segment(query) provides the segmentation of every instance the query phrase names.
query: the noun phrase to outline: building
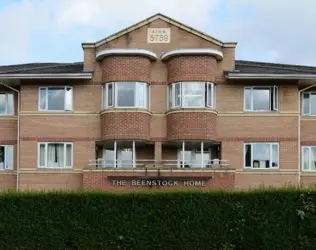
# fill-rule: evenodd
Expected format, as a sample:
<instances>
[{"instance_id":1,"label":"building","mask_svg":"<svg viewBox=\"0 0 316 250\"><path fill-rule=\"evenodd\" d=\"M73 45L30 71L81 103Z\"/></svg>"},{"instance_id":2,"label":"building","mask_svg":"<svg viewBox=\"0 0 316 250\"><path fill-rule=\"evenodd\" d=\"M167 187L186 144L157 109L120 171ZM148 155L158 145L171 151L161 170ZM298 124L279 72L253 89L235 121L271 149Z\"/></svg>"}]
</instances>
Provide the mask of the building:
<instances>
[{"instance_id":1,"label":"building","mask_svg":"<svg viewBox=\"0 0 316 250\"><path fill-rule=\"evenodd\" d=\"M73 63L40 63L5 66L0 67L1 92L0 97L0 169L0 189L104 189L119 190L143 187L150 188L160 187L246 188L258 186L311 185L316 182L316 91L316 67L242 61L235 60L235 51L237 43L220 41L161 14L157 14L104 39L94 43L83 43L83 62Z\"/></svg>"}]
</instances>

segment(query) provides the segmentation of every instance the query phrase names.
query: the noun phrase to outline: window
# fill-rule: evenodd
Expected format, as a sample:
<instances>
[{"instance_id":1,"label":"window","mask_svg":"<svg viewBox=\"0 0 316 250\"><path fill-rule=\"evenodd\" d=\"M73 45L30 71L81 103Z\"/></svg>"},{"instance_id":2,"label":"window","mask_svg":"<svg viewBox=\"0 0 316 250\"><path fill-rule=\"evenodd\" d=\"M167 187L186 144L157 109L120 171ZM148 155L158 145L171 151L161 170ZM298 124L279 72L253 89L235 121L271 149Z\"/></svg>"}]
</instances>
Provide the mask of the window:
<instances>
[{"instance_id":1,"label":"window","mask_svg":"<svg viewBox=\"0 0 316 250\"><path fill-rule=\"evenodd\" d=\"M179 164L178 164L180 168L183 166L185 167L183 168L192 168L196 167L197 168L201 168L201 166L206 167L208 164L211 158L210 156L210 152L207 148L207 150L203 151L203 155L202 157L202 152L198 150L184 150L186 151L179 150L178 153L178 160ZM184 159L184 163L182 166L182 164L183 159ZM203 165L202 163L203 160Z\"/></svg>"},{"instance_id":2,"label":"window","mask_svg":"<svg viewBox=\"0 0 316 250\"><path fill-rule=\"evenodd\" d=\"M0 94L0 115L14 115L14 96L13 94L1 93Z\"/></svg>"},{"instance_id":3,"label":"window","mask_svg":"<svg viewBox=\"0 0 316 250\"><path fill-rule=\"evenodd\" d=\"M303 158L302 156L303 164L303 171L316 171L316 146L304 146L302 147L303 153Z\"/></svg>"},{"instance_id":4,"label":"window","mask_svg":"<svg viewBox=\"0 0 316 250\"><path fill-rule=\"evenodd\" d=\"M279 87L275 86L271 87L245 87L244 92L244 110L247 111L278 111L279 109Z\"/></svg>"},{"instance_id":5,"label":"window","mask_svg":"<svg viewBox=\"0 0 316 250\"><path fill-rule=\"evenodd\" d=\"M199 108L206 107L215 108L215 86L213 83L197 82L177 82L169 85L168 90L168 101L169 109L180 108Z\"/></svg>"},{"instance_id":6,"label":"window","mask_svg":"<svg viewBox=\"0 0 316 250\"><path fill-rule=\"evenodd\" d=\"M259 169L266 168L279 168L279 144L277 143L245 143L244 147L244 162L245 168L261 168Z\"/></svg>"},{"instance_id":7,"label":"window","mask_svg":"<svg viewBox=\"0 0 316 250\"><path fill-rule=\"evenodd\" d=\"M41 168L72 168L73 166L73 147L72 143L39 143L38 154L38 167Z\"/></svg>"},{"instance_id":8,"label":"window","mask_svg":"<svg viewBox=\"0 0 316 250\"><path fill-rule=\"evenodd\" d=\"M103 90L103 109L112 108L140 108L149 109L149 87L147 83L141 82L113 82L109 83L106 83Z\"/></svg>"},{"instance_id":9,"label":"window","mask_svg":"<svg viewBox=\"0 0 316 250\"><path fill-rule=\"evenodd\" d=\"M39 90L39 110L42 111L72 111L73 109L73 89L74 88L65 86L66 87L41 87Z\"/></svg>"},{"instance_id":10,"label":"window","mask_svg":"<svg viewBox=\"0 0 316 250\"><path fill-rule=\"evenodd\" d=\"M13 146L11 145L3 145L1 146L0 147L0 170L12 170L13 168Z\"/></svg>"},{"instance_id":11,"label":"window","mask_svg":"<svg viewBox=\"0 0 316 250\"><path fill-rule=\"evenodd\" d=\"M303 93L303 115L315 116L316 114L316 93L306 92L308 93Z\"/></svg>"}]
</instances>

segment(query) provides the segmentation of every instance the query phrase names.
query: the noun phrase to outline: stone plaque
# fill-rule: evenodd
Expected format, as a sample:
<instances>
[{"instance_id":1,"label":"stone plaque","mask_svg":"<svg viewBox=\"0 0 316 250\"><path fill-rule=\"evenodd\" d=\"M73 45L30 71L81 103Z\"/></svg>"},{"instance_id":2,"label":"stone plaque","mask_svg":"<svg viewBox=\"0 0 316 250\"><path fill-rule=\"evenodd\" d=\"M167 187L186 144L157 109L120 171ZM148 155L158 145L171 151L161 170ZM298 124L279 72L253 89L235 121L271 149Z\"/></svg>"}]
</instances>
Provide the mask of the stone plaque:
<instances>
[{"instance_id":1,"label":"stone plaque","mask_svg":"<svg viewBox=\"0 0 316 250\"><path fill-rule=\"evenodd\" d=\"M148 28L147 31L147 35L148 35L147 39L148 43L170 43L171 37L171 33L170 28Z\"/></svg>"}]
</instances>

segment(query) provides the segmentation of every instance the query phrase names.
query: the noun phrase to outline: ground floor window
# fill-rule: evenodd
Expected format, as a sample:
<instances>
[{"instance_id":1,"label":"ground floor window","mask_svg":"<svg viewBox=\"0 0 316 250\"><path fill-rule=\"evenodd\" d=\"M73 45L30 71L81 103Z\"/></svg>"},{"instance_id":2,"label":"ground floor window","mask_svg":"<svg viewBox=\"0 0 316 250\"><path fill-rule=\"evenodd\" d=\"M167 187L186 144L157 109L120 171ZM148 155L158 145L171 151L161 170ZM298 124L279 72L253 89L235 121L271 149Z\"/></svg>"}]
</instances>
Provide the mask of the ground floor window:
<instances>
[{"instance_id":1,"label":"ground floor window","mask_svg":"<svg viewBox=\"0 0 316 250\"><path fill-rule=\"evenodd\" d=\"M11 145L1 145L0 148L0 170L12 170L13 168L13 146Z\"/></svg>"},{"instance_id":2,"label":"ground floor window","mask_svg":"<svg viewBox=\"0 0 316 250\"><path fill-rule=\"evenodd\" d=\"M303 171L316 171L316 146L304 146L302 147L303 151L303 158L302 156L303 162Z\"/></svg>"},{"instance_id":3,"label":"ground floor window","mask_svg":"<svg viewBox=\"0 0 316 250\"><path fill-rule=\"evenodd\" d=\"M117 168L135 168L136 166L136 154L135 141L125 142L127 141L123 142L114 141L112 146L108 146L103 148L103 160L102 164L104 167Z\"/></svg>"},{"instance_id":4,"label":"ground floor window","mask_svg":"<svg viewBox=\"0 0 316 250\"><path fill-rule=\"evenodd\" d=\"M205 147L203 142L197 143L191 144L193 143L186 143L184 140L182 143L182 147L178 149L178 167L183 168L203 168L208 166L211 162L211 153L209 148Z\"/></svg>"},{"instance_id":5,"label":"ground floor window","mask_svg":"<svg viewBox=\"0 0 316 250\"><path fill-rule=\"evenodd\" d=\"M71 143L46 143L42 142L38 144L38 167L41 168L72 168L73 166L73 144Z\"/></svg>"},{"instance_id":6,"label":"ground floor window","mask_svg":"<svg viewBox=\"0 0 316 250\"><path fill-rule=\"evenodd\" d=\"M245 168L259 168L263 169L270 168L279 168L279 143L245 143L244 146L244 164Z\"/></svg>"}]
</instances>

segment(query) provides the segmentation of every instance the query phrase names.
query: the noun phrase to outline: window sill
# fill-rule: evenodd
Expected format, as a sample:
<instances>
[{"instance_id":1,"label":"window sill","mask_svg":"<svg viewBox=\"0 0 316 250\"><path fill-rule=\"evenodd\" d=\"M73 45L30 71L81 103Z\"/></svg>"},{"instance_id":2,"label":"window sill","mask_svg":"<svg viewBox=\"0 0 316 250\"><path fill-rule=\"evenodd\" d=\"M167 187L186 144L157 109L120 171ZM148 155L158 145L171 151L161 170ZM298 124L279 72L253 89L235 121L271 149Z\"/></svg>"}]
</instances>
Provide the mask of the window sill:
<instances>
[{"instance_id":1,"label":"window sill","mask_svg":"<svg viewBox=\"0 0 316 250\"><path fill-rule=\"evenodd\" d=\"M140 112L147 113L151 114L151 111L147 109L137 108L112 108L108 109L105 109L100 112L101 115L105 113L120 112Z\"/></svg>"},{"instance_id":2,"label":"window sill","mask_svg":"<svg viewBox=\"0 0 316 250\"><path fill-rule=\"evenodd\" d=\"M49 167L37 167L38 170L44 170L42 171L48 170L46 171L53 170L73 170L73 168L71 167L66 167L68 168L62 167L64 168Z\"/></svg>"},{"instance_id":3,"label":"window sill","mask_svg":"<svg viewBox=\"0 0 316 250\"><path fill-rule=\"evenodd\" d=\"M215 109L211 108L203 107L205 108L178 108L170 109L165 112L167 115L172 113L181 112L208 112L217 114L218 113Z\"/></svg>"},{"instance_id":4,"label":"window sill","mask_svg":"<svg viewBox=\"0 0 316 250\"><path fill-rule=\"evenodd\" d=\"M74 113L74 112L72 109L71 111L65 110L38 110L38 112L43 113Z\"/></svg>"},{"instance_id":5,"label":"window sill","mask_svg":"<svg viewBox=\"0 0 316 250\"><path fill-rule=\"evenodd\" d=\"M245 168L244 166L243 171L247 171L251 172L254 171L252 172L261 171L280 171L280 170L279 166L278 168Z\"/></svg>"}]
</instances>

